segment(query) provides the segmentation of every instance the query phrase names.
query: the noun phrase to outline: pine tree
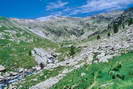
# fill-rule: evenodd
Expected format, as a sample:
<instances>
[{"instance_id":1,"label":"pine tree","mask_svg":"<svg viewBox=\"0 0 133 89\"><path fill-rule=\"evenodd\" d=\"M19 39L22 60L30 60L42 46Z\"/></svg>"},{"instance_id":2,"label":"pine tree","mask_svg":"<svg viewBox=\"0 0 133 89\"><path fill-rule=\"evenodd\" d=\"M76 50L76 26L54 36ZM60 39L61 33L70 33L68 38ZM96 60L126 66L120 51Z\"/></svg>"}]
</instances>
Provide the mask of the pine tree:
<instances>
[{"instance_id":1,"label":"pine tree","mask_svg":"<svg viewBox=\"0 0 133 89\"><path fill-rule=\"evenodd\" d=\"M101 39L100 35L98 35L97 38L97 40Z\"/></svg>"},{"instance_id":2,"label":"pine tree","mask_svg":"<svg viewBox=\"0 0 133 89\"><path fill-rule=\"evenodd\" d=\"M128 21L128 25L129 27L132 23L133 25L133 19L131 17Z\"/></svg>"},{"instance_id":3,"label":"pine tree","mask_svg":"<svg viewBox=\"0 0 133 89\"><path fill-rule=\"evenodd\" d=\"M40 63L41 70L42 69L45 67L43 63Z\"/></svg>"},{"instance_id":4,"label":"pine tree","mask_svg":"<svg viewBox=\"0 0 133 89\"><path fill-rule=\"evenodd\" d=\"M73 57L75 53L75 47L72 45L70 48L70 54L69 52L70 56L72 56Z\"/></svg>"},{"instance_id":5,"label":"pine tree","mask_svg":"<svg viewBox=\"0 0 133 89\"><path fill-rule=\"evenodd\" d=\"M109 38L111 34L110 35L110 31L107 35L108 35Z\"/></svg>"},{"instance_id":6,"label":"pine tree","mask_svg":"<svg viewBox=\"0 0 133 89\"><path fill-rule=\"evenodd\" d=\"M117 33L119 31L118 26L119 25L115 24L113 26L114 33Z\"/></svg>"}]
</instances>

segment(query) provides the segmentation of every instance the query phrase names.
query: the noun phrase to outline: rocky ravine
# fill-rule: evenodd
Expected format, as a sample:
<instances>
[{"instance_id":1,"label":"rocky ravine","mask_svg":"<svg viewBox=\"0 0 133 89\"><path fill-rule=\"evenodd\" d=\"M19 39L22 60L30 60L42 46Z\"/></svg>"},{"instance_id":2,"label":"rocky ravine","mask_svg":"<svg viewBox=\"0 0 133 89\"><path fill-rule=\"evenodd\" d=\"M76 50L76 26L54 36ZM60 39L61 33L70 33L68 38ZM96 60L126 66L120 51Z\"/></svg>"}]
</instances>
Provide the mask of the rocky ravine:
<instances>
[{"instance_id":1,"label":"rocky ravine","mask_svg":"<svg viewBox=\"0 0 133 89\"><path fill-rule=\"evenodd\" d=\"M49 68L47 69L51 68L55 68L55 67L63 65L64 66L73 66L71 70L69 70L65 69L63 72L56 76L48 79L47 80L36 85L29 89L48 89L54 85L54 84L58 83L60 79L62 79L65 75L73 70L78 68L86 63L89 64L100 62L108 62L108 60L115 56L121 55L121 53L125 53L129 50L132 50L133 44L133 26L130 27L125 29L129 29L127 30L120 30L122 31L114 35L109 38L107 38L93 42L90 42L88 48L84 49L81 53L81 55L78 55L73 59L66 60L66 61L55 64L51 65L53 66L48 65L46 69ZM93 60L93 55L94 55L97 54L96 56L97 60ZM77 64L82 60L84 60L81 64ZM98 45L93 45L96 44Z\"/></svg>"}]
</instances>

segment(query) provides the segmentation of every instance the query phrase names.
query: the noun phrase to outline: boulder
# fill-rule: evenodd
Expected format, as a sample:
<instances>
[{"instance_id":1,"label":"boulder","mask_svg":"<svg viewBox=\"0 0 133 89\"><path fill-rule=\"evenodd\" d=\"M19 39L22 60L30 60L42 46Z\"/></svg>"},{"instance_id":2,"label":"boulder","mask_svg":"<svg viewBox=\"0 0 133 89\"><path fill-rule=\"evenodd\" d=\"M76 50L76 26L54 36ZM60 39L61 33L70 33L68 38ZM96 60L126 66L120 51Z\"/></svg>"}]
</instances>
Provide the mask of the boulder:
<instances>
[{"instance_id":1,"label":"boulder","mask_svg":"<svg viewBox=\"0 0 133 89\"><path fill-rule=\"evenodd\" d=\"M81 77L85 76L87 74L85 73L81 73Z\"/></svg>"},{"instance_id":2,"label":"boulder","mask_svg":"<svg viewBox=\"0 0 133 89\"><path fill-rule=\"evenodd\" d=\"M5 72L3 76L5 77L9 77L10 75L9 71L8 73L7 71L6 74Z\"/></svg>"},{"instance_id":3,"label":"boulder","mask_svg":"<svg viewBox=\"0 0 133 89\"><path fill-rule=\"evenodd\" d=\"M10 84L8 88L9 89L17 89L17 86L16 86L12 84Z\"/></svg>"},{"instance_id":4,"label":"boulder","mask_svg":"<svg viewBox=\"0 0 133 89\"><path fill-rule=\"evenodd\" d=\"M41 68L40 66L35 66L37 67L32 68L38 71L42 69Z\"/></svg>"},{"instance_id":5,"label":"boulder","mask_svg":"<svg viewBox=\"0 0 133 89\"><path fill-rule=\"evenodd\" d=\"M16 72L10 72L10 76L15 76L19 73Z\"/></svg>"},{"instance_id":6,"label":"boulder","mask_svg":"<svg viewBox=\"0 0 133 89\"><path fill-rule=\"evenodd\" d=\"M50 52L45 50L42 48L34 48L31 53L33 54L31 55L35 57L35 60L39 65L42 64L45 66L50 63L54 63L56 58L56 56Z\"/></svg>"},{"instance_id":7,"label":"boulder","mask_svg":"<svg viewBox=\"0 0 133 89\"><path fill-rule=\"evenodd\" d=\"M87 63L88 64L92 64L94 54L93 53L89 53L91 54L87 56L86 64Z\"/></svg>"},{"instance_id":8,"label":"boulder","mask_svg":"<svg viewBox=\"0 0 133 89\"><path fill-rule=\"evenodd\" d=\"M2 76L0 76L0 81L3 81L5 78Z\"/></svg>"},{"instance_id":9,"label":"boulder","mask_svg":"<svg viewBox=\"0 0 133 89\"><path fill-rule=\"evenodd\" d=\"M24 68L19 68L18 71L20 73L22 73L24 70Z\"/></svg>"},{"instance_id":10,"label":"boulder","mask_svg":"<svg viewBox=\"0 0 133 89\"><path fill-rule=\"evenodd\" d=\"M4 66L0 65L0 72L5 72L6 68Z\"/></svg>"}]
</instances>

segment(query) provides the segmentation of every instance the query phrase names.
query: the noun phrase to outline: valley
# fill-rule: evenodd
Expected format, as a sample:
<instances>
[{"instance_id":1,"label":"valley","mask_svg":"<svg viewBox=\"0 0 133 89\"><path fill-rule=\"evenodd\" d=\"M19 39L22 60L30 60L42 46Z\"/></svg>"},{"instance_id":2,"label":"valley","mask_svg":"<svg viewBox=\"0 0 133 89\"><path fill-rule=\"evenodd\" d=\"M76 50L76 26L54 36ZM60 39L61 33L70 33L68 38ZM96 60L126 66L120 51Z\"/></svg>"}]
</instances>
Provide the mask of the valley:
<instances>
[{"instance_id":1,"label":"valley","mask_svg":"<svg viewBox=\"0 0 133 89\"><path fill-rule=\"evenodd\" d=\"M132 73L133 46L133 8L129 8L131 9L120 11L115 11L107 13L104 13L94 16L82 18L76 18L59 16L55 17L49 17L48 20L36 19L22 19L12 18L0 17L0 66L0 89L116 89L113 87L117 86L117 89L129 89L133 86L132 79L133 76Z\"/></svg>"}]
</instances>

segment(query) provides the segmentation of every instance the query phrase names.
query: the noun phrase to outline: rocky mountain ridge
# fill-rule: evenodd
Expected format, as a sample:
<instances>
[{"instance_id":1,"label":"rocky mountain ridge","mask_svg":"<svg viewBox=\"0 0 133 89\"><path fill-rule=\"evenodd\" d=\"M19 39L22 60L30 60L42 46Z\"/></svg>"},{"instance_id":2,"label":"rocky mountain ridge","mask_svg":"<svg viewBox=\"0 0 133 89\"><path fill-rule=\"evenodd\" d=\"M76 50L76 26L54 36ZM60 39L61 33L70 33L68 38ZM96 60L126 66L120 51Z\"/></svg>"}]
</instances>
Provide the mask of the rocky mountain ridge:
<instances>
[{"instance_id":1,"label":"rocky mountain ridge","mask_svg":"<svg viewBox=\"0 0 133 89\"><path fill-rule=\"evenodd\" d=\"M67 40L72 40L79 39L77 40L84 39L88 36L90 36L87 34L92 34L93 32L100 31L102 32L107 26L111 21L113 18L118 16L123 12L119 11L117 12L110 13L106 14L103 14L95 16L84 18L80 18L64 17L58 16L52 17L48 17L48 20L42 21L44 20L32 19L27 20L25 19L11 19L11 21L13 21L17 24L18 24L23 27L27 28L27 30L28 30L39 36L52 40L57 41L62 40L60 41Z\"/></svg>"}]
</instances>

